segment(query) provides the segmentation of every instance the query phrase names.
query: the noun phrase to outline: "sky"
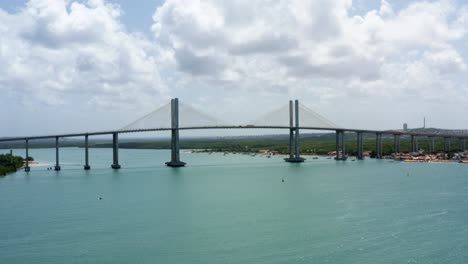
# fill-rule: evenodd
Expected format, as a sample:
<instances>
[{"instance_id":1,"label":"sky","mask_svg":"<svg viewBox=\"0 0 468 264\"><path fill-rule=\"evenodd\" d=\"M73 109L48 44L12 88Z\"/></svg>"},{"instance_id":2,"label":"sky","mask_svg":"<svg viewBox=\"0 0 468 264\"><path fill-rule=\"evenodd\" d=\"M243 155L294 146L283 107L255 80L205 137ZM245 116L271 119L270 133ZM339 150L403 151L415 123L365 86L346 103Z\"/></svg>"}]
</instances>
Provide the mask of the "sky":
<instances>
[{"instance_id":1,"label":"sky","mask_svg":"<svg viewBox=\"0 0 468 264\"><path fill-rule=\"evenodd\" d=\"M254 119L263 113L279 108L294 98L344 128L397 129L407 122L409 127L421 127L425 116L427 127L468 129L466 106L468 102L467 67L468 51L468 2L453 0L428 1L374 0L247 0L230 1L208 0L199 1L165 0L6 0L0 2L0 128L0 136L22 136L119 129L177 97L180 101L233 123Z\"/></svg>"}]
</instances>

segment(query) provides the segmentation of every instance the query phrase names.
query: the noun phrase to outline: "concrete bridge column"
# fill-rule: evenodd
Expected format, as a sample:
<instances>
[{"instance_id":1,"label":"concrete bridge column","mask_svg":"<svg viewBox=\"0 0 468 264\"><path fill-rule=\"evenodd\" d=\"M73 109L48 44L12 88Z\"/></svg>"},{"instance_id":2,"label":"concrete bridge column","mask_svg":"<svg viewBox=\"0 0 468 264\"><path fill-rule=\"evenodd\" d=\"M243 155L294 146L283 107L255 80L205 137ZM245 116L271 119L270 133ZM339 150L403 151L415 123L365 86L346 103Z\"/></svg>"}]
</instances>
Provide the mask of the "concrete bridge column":
<instances>
[{"instance_id":1,"label":"concrete bridge column","mask_svg":"<svg viewBox=\"0 0 468 264\"><path fill-rule=\"evenodd\" d=\"M397 137L397 149L398 153L401 153L401 137L399 134Z\"/></svg>"},{"instance_id":2,"label":"concrete bridge column","mask_svg":"<svg viewBox=\"0 0 468 264\"><path fill-rule=\"evenodd\" d=\"M119 164L119 160L118 147L119 143L118 142L118 133L114 132L113 135L113 163L111 166L112 169L120 169L121 167Z\"/></svg>"},{"instance_id":3,"label":"concrete bridge column","mask_svg":"<svg viewBox=\"0 0 468 264\"><path fill-rule=\"evenodd\" d=\"M344 131L341 131L341 142L342 156L342 160L346 160L346 150L345 139L345 135Z\"/></svg>"},{"instance_id":4,"label":"concrete bridge column","mask_svg":"<svg viewBox=\"0 0 468 264\"><path fill-rule=\"evenodd\" d=\"M339 151L340 147L339 149L340 139L340 131L336 130L336 149L335 147L336 151L335 160L339 160L340 159L339 155Z\"/></svg>"},{"instance_id":5,"label":"concrete bridge column","mask_svg":"<svg viewBox=\"0 0 468 264\"><path fill-rule=\"evenodd\" d=\"M382 136L381 132L380 134L379 132L379 158L382 159L383 157L383 153L382 155L383 151Z\"/></svg>"},{"instance_id":6,"label":"concrete bridge column","mask_svg":"<svg viewBox=\"0 0 468 264\"><path fill-rule=\"evenodd\" d=\"M358 160L362 160L364 159L363 152L363 133L361 132L357 132L357 158Z\"/></svg>"},{"instance_id":7,"label":"concrete bridge column","mask_svg":"<svg viewBox=\"0 0 468 264\"><path fill-rule=\"evenodd\" d=\"M336 155L335 160L346 160L346 151L344 141L344 131L338 130L336 132ZM341 156L339 155L339 151L341 148Z\"/></svg>"},{"instance_id":8,"label":"concrete bridge column","mask_svg":"<svg viewBox=\"0 0 468 264\"><path fill-rule=\"evenodd\" d=\"M428 141L428 152L430 153L434 153L435 151L434 138L431 136L429 136L428 139L429 143Z\"/></svg>"},{"instance_id":9,"label":"concrete bridge column","mask_svg":"<svg viewBox=\"0 0 468 264\"><path fill-rule=\"evenodd\" d=\"M61 169L60 165L59 164L59 137L55 137L55 141L56 155L56 165L54 166L54 170L56 171L60 171Z\"/></svg>"},{"instance_id":10,"label":"concrete bridge column","mask_svg":"<svg viewBox=\"0 0 468 264\"><path fill-rule=\"evenodd\" d=\"M182 167L186 165L186 163L181 161L180 160L179 134L179 115L178 98L176 98L171 100L171 123L172 128L171 133L171 161L167 162L166 163L167 166L174 167Z\"/></svg>"},{"instance_id":11,"label":"concrete bridge column","mask_svg":"<svg viewBox=\"0 0 468 264\"><path fill-rule=\"evenodd\" d=\"M444 152L446 153L450 153L451 151L451 138L449 137L444 137Z\"/></svg>"},{"instance_id":12,"label":"concrete bridge column","mask_svg":"<svg viewBox=\"0 0 468 264\"><path fill-rule=\"evenodd\" d=\"M435 139L436 138L432 137L431 142L432 146L432 150L433 152L437 152L436 146L435 143Z\"/></svg>"},{"instance_id":13,"label":"concrete bridge column","mask_svg":"<svg viewBox=\"0 0 468 264\"><path fill-rule=\"evenodd\" d=\"M376 158L379 158L379 153L378 155L379 151L379 135L380 134L376 133L376 142L375 147L376 145L375 150L376 154Z\"/></svg>"},{"instance_id":14,"label":"concrete bridge column","mask_svg":"<svg viewBox=\"0 0 468 264\"><path fill-rule=\"evenodd\" d=\"M416 152L416 147L415 136L413 135L411 135L411 152Z\"/></svg>"},{"instance_id":15,"label":"concrete bridge column","mask_svg":"<svg viewBox=\"0 0 468 264\"><path fill-rule=\"evenodd\" d=\"M400 135L396 134L394 134L394 153L400 153Z\"/></svg>"},{"instance_id":16,"label":"concrete bridge column","mask_svg":"<svg viewBox=\"0 0 468 264\"><path fill-rule=\"evenodd\" d=\"M447 153L450 153L451 151L451 138L449 138L451 137L447 138Z\"/></svg>"},{"instance_id":17,"label":"concrete bridge column","mask_svg":"<svg viewBox=\"0 0 468 264\"><path fill-rule=\"evenodd\" d=\"M364 135L361 131L360 138L360 149L361 157L363 158L361 158L363 161L364 157L364 139L363 135Z\"/></svg>"},{"instance_id":18,"label":"concrete bridge column","mask_svg":"<svg viewBox=\"0 0 468 264\"><path fill-rule=\"evenodd\" d=\"M30 170L28 156L29 158L29 141L30 140L26 139L25 144L26 153L26 157L25 168L24 167L25 172L29 172Z\"/></svg>"},{"instance_id":19,"label":"concrete bridge column","mask_svg":"<svg viewBox=\"0 0 468 264\"><path fill-rule=\"evenodd\" d=\"M85 135L85 161L84 170L90 170L89 159L89 150L88 139L88 135Z\"/></svg>"},{"instance_id":20,"label":"concrete bridge column","mask_svg":"<svg viewBox=\"0 0 468 264\"><path fill-rule=\"evenodd\" d=\"M382 134L380 133L376 133L376 158L378 159L382 159Z\"/></svg>"}]
</instances>

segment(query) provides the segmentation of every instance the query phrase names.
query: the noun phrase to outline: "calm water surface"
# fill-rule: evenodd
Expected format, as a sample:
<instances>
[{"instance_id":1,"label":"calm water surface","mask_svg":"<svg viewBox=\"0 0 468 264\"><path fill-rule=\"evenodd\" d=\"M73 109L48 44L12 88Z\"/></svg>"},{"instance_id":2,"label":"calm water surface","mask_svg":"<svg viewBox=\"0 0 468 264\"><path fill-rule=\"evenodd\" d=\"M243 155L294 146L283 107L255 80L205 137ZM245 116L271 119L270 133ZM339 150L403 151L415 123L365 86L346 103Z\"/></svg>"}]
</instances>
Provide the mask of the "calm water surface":
<instances>
[{"instance_id":1,"label":"calm water surface","mask_svg":"<svg viewBox=\"0 0 468 264\"><path fill-rule=\"evenodd\" d=\"M29 153L45 166L33 167L29 174L20 172L0 179L0 263L182 263L441 263L468 263L468 164L411 164L380 160L338 162L326 159L308 160L303 164L287 164L279 158L252 157L243 155L197 154L182 154L182 159L189 165L176 170L163 166L170 152L157 150L120 150L122 170L110 170L111 149L91 149L91 171L83 171L83 148L61 149L62 172L46 171L54 159L54 149L34 149Z\"/></svg>"}]
</instances>

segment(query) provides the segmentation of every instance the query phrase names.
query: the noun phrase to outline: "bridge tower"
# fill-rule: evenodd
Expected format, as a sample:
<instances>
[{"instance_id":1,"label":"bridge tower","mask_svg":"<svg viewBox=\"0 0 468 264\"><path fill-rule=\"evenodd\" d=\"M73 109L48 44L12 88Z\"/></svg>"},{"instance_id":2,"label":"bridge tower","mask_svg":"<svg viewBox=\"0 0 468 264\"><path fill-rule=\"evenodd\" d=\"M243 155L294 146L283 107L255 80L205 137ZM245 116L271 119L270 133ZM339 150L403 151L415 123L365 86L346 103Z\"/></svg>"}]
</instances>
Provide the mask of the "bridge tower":
<instances>
[{"instance_id":1,"label":"bridge tower","mask_svg":"<svg viewBox=\"0 0 468 264\"><path fill-rule=\"evenodd\" d=\"M291 100L289 101L290 125L290 129L289 152L289 158L285 158L285 161L295 163L305 162L305 159L300 157L300 153L299 132L299 101L295 99L294 106L294 111L293 108L293 101ZM294 124L294 116L295 118L295 127Z\"/></svg>"},{"instance_id":2,"label":"bridge tower","mask_svg":"<svg viewBox=\"0 0 468 264\"><path fill-rule=\"evenodd\" d=\"M179 109L178 98L174 98L176 99L171 99L171 161L167 162L166 163L167 166L174 167L182 167L186 165L186 163L181 161L180 160L179 134Z\"/></svg>"}]
</instances>

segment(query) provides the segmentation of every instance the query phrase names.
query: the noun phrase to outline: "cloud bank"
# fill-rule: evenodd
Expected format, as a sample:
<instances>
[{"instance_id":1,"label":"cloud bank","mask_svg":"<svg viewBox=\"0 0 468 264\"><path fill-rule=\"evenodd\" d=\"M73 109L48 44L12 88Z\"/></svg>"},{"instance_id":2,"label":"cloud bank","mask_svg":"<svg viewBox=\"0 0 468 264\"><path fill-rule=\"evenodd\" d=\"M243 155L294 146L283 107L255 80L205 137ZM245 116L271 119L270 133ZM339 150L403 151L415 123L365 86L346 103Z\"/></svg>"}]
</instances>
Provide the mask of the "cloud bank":
<instances>
[{"instance_id":1,"label":"cloud bank","mask_svg":"<svg viewBox=\"0 0 468 264\"><path fill-rule=\"evenodd\" d=\"M396 11L389 1L382 0L379 8L369 10L362 14L353 14L352 0L316 0L306 1L292 0L221 1L211 0L195 1L167 0L155 10L151 27L152 36L127 31L121 20L123 10L105 0L74 1L56 0L31 0L19 11L11 14L0 9L0 92L18 101L57 107L73 104L78 100L92 109L130 108L141 112L150 111L171 96L178 96L192 104L227 113L230 108L238 112L228 118L244 118L256 108L286 103L288 99L296 97L343 125L350 121L342 117L343 112L362 115L362 120L355 120L350 124L375 128L400 126L403 117L413 121L421 116L406 114L413 111L428 112L440 126L467 127L460 123L464 117L443 106L462 104L467 102L466 54L468 19L468 7L456 1L414 1ZM443 117L450 114L453 119L449 120Z\"/></svg>"},{"instance_id":2,"label":"cloud bank","mask_svg":"<svg viewBox=\"0 0 468 264\"><path fill-rule=\"evenodd\" d=\"M95 107L111 107L117 105L139 103L138 98L148 98L167 94L167 89L161 81L153 43L143 36L127 32L120 22L121 10L116 6L102 0L92 0L84 2L55 0L31 0L18 13L12 14L0 10L0 34L2 38L0 45L0 91L5 94L15 95L19 100L25 101L29 104L34 103L49 105L65 105L77 100Z\"/></svg>"}]
</instances>

